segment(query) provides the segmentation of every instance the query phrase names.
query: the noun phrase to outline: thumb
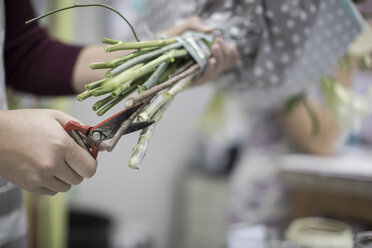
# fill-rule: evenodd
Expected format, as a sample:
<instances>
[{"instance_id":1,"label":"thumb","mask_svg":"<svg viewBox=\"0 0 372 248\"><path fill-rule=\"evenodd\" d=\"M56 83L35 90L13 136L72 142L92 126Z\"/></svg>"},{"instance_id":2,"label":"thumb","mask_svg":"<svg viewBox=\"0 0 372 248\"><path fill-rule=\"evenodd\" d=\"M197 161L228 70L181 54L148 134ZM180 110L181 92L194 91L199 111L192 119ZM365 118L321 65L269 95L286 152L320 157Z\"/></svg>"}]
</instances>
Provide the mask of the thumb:
<instances>
[{"instance_id":1,"label":"thumb","mask_svg":"<svg viewBox=\"0 0 372 248\"><path fill-rule=\"evenodd\" d=\"M203 19L198 16L192 16L187 20L186 24L188 27L188 29L201 32L208 33L213 31L213 28L210 27L204 23Z\"/></svg>"},{"instance_id":2,"label":"thumb","mask_svg":"<svg viewBox=\"0 0 372 248\"><path fill-rule=\"evenodd\" d=\"M201 32L205 33L209 33L213 31L213 29L207 25L203 23L194 23L191 27L192 30Z\"/></svg>"},{"instance_id":3,"label":"thumb","mask_svg":"<svg viewBox=\"0 0 372 248\"><path fill-rule=\"evenodd\" d=\"M55 110L53 113L53 117L63 126L65 126L67 122L71 121L75 121L81 123L82 123L81 121L67 114L60 111Z\"/></svg>"}]
</instances>

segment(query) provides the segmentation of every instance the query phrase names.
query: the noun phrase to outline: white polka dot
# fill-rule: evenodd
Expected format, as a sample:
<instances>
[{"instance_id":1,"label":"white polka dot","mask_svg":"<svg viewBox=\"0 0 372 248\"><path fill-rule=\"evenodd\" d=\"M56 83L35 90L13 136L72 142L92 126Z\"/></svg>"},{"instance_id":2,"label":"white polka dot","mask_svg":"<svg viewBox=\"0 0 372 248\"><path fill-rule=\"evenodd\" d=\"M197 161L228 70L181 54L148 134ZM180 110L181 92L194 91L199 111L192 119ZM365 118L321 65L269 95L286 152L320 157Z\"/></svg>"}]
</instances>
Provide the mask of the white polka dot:
<instances>
[{"instance_id":1,"label":"white polka dot","mask_svg":"<svg viewBox=\"0 0 372 248\"><path fill-rule=\"evenodd\" d=\"M319 55L317 51L313 51L311 54L311 55L314 60L317 60L319 56Z\"/></svg>"},{"instance_id":2,"label":"white polka dot","mask_svg":"<svg viewBox=\"0 0 372 248\"><path fill-rule=\"evenodd\" d=\"M284 54L280 57L282 58L280 59L283 64L285 64L289 63L290 58L289 58L288 54Z\"/></svg>"},{"instance_id":3,"label":"white polka dot","mask_svg":"<svg viewBox=\"0 0 372 248\"><path fill-rule=\"evenodd\" d=\"M350 19L346 19L345 23L348 28L349 28L353 25L352 24Z\"/></svg>"},{"instance_id":4,"label":"white polka dot","mask_svg":"<svg viewBox=\"0 0 372 248\"><path fill-rule=\"evenodd\" d=\"M278 40L275 42L275 46L278 48L283 48L284 46L284 42L282 40Z\"/></svg>"},{"instance_id":5,"label":"white polka dot","mask_svg":"<svg viewBox=\"0 0 372 248\"><path fill-rule=\"evenodd\" d=\"M291 3L293 5L297 7L299 4L299 0L292 0Z\"/></svg>"},{"instance_id":6,"label":"white polka dot","mask_svg":"<svg viewBox=\"0 0 372 248\"><path fill-rule=\"evenodd\" d=\"M280 28L278 26L274 26L272 27L272 31L275 35L276 34L280 33Z\"/></svg>"},{"instance_id":7,"label":"white polka dot","mask_svg":"<svg viewBox=\"0 0 372 248\"><path fill-rule=\"evenodd\" d=\"M300 18L302 21L306 21L308 17L306 12L302 11L300 14Z\"/></svg>"},{"instance_id":8,"label":"white polka dot","mask_svg":"<svg viewBox=\"0 0 372 248\"><path fill-rule=\"evenodd\" d=\"M344 10L342 8L338 8L337 10L337 14L340 16L343 16L344 14Z\"/></svg>"},{"instance_id":9,"label":"white polka dot","mask_svg":"<svg viewBox=\"0 0 372 248\"><path fill-rule=\"evenodd\" d=\"M314 42L318 44L318 46L321 42L322 44L322 37L319 35L318 35L314 37Z\"/></svg>"},{"instance_id":10,"label":"white polka dot","mask_svg":"<svg viewBox=\"0 0 372 248\"><path fill-rule=\"evenodd\" d=\"M289 9L287 4L282 4L280 8L283 13L289 12L288 11Z\"/></svg>"},{"instance_id":11,"label":"white polka dot","mask_svg":"<svg viewBox=\"0 0 372 248\"><path fill-rule=\"evenodd\" d=\"M270 11L267 11L266 15L269 19L273 19L274 17L274 13L273 12L269 10Z\"/></svg>"},{"instance_id":12,"label":"white polka dot","mask_svg":"<svg viewBox=\"0 0 372 248\"><path fill-rule=\"evenodd\" d=\"M235 36L239 36L240 34L240 29L238 27L234 26L232 26L229 30L231 35Z\"/></svg>"},{"instance_id":13,"label":"white polka dot","mask_svg":"<svg viewBox=\"0 0 372 248\"><path fill-rule=\"evenodd\" d=\"M310 7L310 12L313 14L315 14L317 10L316 6L312 4Z\"/></svg>"},{"instance_id":14,"label":"white polka dot","mask_svg":"<svg viewBox=\"0 0 372 248\"><path fill-rule=\"evenodd\" d=\"M330 21L333 21L334 19L334 15L332 13L328 13L327 15L327 19Z\"/></svg>"},{"instance_id":15,"label":"white polka dot","mask_svg":"<svg viewBox=\"0 0 372 248\"><path fill-rule=\"evenodd\" d=\"M338 23L338 25L337 23L335 28L336 32L340 33L344 30L342 30L342 26Z\"/></svg>"},{"instance_id":16,"label":"white polka dot","mask_svg":"<svg viewBox=\"0 0 372 248\"><path fill-rule=\"evenodd\" d=\"M258 5L255 9L255 13L258 15L262 15L263 11L263 9L261 5Z\"/></svg>"},{"instance_id":17,"label":"white polka dot","mask_svg":"<svg viewBox=\"0 0 372 248\"><path fill-rule=\"evenodd\" d=\"M265 65L268 70L272 70L274 67L274 65L272 61L271 60L267 60L265 63Z\"/></svg>"},{"instance_id":18,"label":"white polka dot","mask_svg":"<svg viewBox=\"0 0 372 248\"><path fill-rule=\"evenodd\" d=\"M274 74L273 73L270 77L270 79L269 79L271 84L275 85L279 83L279 78Z\"/></svg>"},{"instance_id":19,"label":"white polka dot","mask_svg":"<svg viewBox=\"0 0 372 248\"><path fill-rule=\"evenodd\" d=\"M320 5L320 9L323 10L325 10L327 7L327 5L325 1L321 1Z\"/></svg>"},{"instance_id":20,"label":"white polka dot","mask_svg":"<svg viewBox=\"0 0 372 248\"><path fill-rule=\"evenodd\" d=\"M261 77L263 75L263 71L261 67L255 67L254 70L254 76L259 77Z\"/></svg>"},{"instance_id":21,"label":"white polka dot","mask_svg":"<svg viewBox=\"0 0 372 248\"><path fill-rule=\"evenodd\" d=\"M302 54L302 49L298 48L297 48L294 53L296 57L300 57Z\"/></svg>"},{"instance_id":22,"label":"white polka dot","mask_svg":"<svg viewBox=\"0 0 372 248\"><path fill-rule=\"evenodd\" d=\"M269 53L271 52L271 46L267 45L264 47L264 52L268 54Z\"/></svg>"},{"instance_id":23,"label":"white polka dot","mask_svg":"<svg viewBox=\"0 0 372 248\"><path fill-rule=\"evenodd\" d=\"M267 33L266 30L263 34L263 38L266 39L269 37L268 31Z\"/></svg>"},{"instance_id":24,"label":"white polka dot","mask_svg":"<svg viewBox=\"0 0 372 248\"><path fill-rule=\"evenodd\" d=\"M309 27L305 27L304 29L304 33L306 36L310 35L310 33L311 31Z\"/></svg>"},{"instance_id":25,"label":"white polka dot","mask_svg":"<svg viewBox=\"0 0 372 248\"><path fill-rule=\"evenodd\" d=\"M293 44L298 44L300 41L300 36L298 34L294 34L292 37L292 40Z\"/></svg>"},{"instance_id":26,"label":"white polka dot","mask_svg":"<svg viewBox=\"0 0 372 248\"><path fill-rule=\"evenodd\" d=\"M290 27L290 29L294 28L295 24L295 22L291 19L289 19L286 24L289 29Z\"/></svg>"}]
</instances>

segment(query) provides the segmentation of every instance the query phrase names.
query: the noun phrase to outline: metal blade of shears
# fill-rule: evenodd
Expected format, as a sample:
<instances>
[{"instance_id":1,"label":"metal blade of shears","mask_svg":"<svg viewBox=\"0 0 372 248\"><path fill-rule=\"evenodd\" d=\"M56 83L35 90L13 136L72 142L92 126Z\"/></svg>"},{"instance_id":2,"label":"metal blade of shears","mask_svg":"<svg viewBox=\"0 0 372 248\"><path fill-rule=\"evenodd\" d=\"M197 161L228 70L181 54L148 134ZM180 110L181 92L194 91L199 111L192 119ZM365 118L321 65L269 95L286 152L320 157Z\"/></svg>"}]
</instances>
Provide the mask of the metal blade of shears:
<instances>
[{"instance_id":1,"label":"metal blade of shears","mask_svg":"<svg viewBox=\"0 0 372 248\"><path fill-rule=\"evenodd\" d=\"M106 139L109 139L113 137L120 127L125 120L126 120L134 113L140 108L144 105L143 104L139 104L132 107L126 109L118 113L92 128L90 131L91 133L98 132L99 132L102 137L102 141ZM155 122L152 121L148 121L150 122L146 122L132 123L129 128L125 134L126 134L140 130L149 126ZM95 142L97 142L96 139Z\"/></svg>"}]
</instances>

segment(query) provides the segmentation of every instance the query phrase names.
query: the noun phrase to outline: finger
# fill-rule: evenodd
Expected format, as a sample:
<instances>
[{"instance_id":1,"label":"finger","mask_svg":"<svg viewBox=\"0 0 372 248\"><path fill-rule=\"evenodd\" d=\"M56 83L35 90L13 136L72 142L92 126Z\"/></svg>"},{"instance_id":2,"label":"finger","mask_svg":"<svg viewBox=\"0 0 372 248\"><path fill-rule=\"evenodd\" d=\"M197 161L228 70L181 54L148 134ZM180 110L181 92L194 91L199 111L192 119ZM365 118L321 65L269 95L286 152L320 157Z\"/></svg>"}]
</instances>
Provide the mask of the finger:
<instances>
[{"instance_id":1,"label":"finger","mask_svg":"<svg viewBox=\"0 0 372 248\"><path fill-rule=\"evenodd\" d=\"M66 183L72 185L76 185L80 184L83 180L83 177L81 176L77 173L65 162L65 163L57 167L57 171L55 175L57 178Z\"/></svg>"},{"instance_id":2,"label":"finger","mask_svg":"<svg viewBox=\"0 0 372 248\"><path fill-rule=\"evenodd\" d=\"M67 192L71 187L71 185L66 183L62 181L56 177L52 177L50 178L45 183L45 188L49 189L56 192Z\"/></svg>"},{"instance_id":3,"label":"finger","mask_svg":"<svg viewBox=\"0 0 372 248\"><path fill-rule=\"evenodd\" d=\"M41 188L36 191L35 192L39 194L48 195L52 196L58 193L55 191L53 191L47 188L43 187Z\"/></svg>"},{"instance_id":4,"label":"finger","mask_svg":"<svg viewBox=\"0 0 372 248\"><path fill-rule=\"evenodd\" d=\"M207 64L204 70L202 75L193 82L192 86L195 86L200 85L210 80L214 77L215 73L216 63L216 59L213 57L209 59Z\"/></svg>"},{"instance_id":5,"label":"finger","mask_svg":"<svg viewBox=\"0 0 372 248\"><path fill-rule=\"evenodd\" d=\"M213 31L213 29L212 28L208 26L203 23L193 23L190 28L191 30L205 33L209 33Z\"/></svg>"},{"instance_id":6,"label":"finger","mask_svg":"<svg viewBox=\"0 0 372 248\"><path fill-rule=\"evenodd\" d=\"M97 162L86 150L81 147L71 138L69 143L67 144L68 148L65 158L66 163L79 175L82 177L86 178L90 178L91 177L95 174L97 166Z\"/></svg>"},{"instance_id":7,"label":"finger","mask_svg":"<svg viewBox=\"0 0 372 248\"><path fill-rule=\"evenodd\" d=\"M99 145L99 151L106 151L107 144L103 142Z\"/></svg>"},{"instance_id":8,"label":"finger","mask_svg":"<svg viewBox=\"0 0 372 248\"><path fill-rule=\"evenodd\" d=\"M231 52L234 64L235 63L237 63L239 61L240 57L237 47L234 45L229 45L229 48Z\"/></svg>"},{"instance_id":9,"label":"finger","mask_svg":"<svg viewBox=\"0 0 372 248\"><path fill-rule=\"evenodd\" d=\"M227 68L231 66L231 55L228 47L224 40L220 38L219 37L216 41L216 42L219 46L221 51L221 56L219 59L216 70L220 73L225 71L226 69Z\"/></svg>"},{"instance_id":10,"label":"finger","mask_svg":"<svg viewBox=\"0 0 372 248\"><path fill-rule=\"evenodd\" d=\"M203 19L198 16L194 16L190 18L189 19L187 22L188 29L201 32L208 33L213 31L213 28L210 27L204 23Z\"/></svg>"},{"instance_id":11,"label":"finger","mask_svg":"<svg viewBox=\"0 0 372 248\"><path fill-rule=\"evenodd\" d=\"M216 69L217 63L216 58L212 57L208 60L208 62L206 66L202 76L207 78L212 77L213 77L214 74L216 74Z\"/></svg>"},{"instance_id":12,"label":"finger","mask_svg":"<svg viewBox=\"0 0 372 248\"><path fill-rule=\"evenodd\" d=\"M63 126L65 126L66 123L72 120L80 123L82 122L80 121L75 118L64 113L60 111L54 111L53 115L56 120Z\"/></svg>"},{"instance_id":13,"label":"finger","mask_svg":"<svg viewBox=\"0 0 372 248\"><path fill-rule=\"evenodd\" d=\"M221 50L222 55L224 58L224 59L228 57L229 53L229 49L225 41L221 38L218 38L217 37L216 42L219 46Z\"/></svg>"},{"instance_id":14,"label":"finger","mask_svg":"<svg viewBox=\"0 0 372 248\"><path fill-rule=\"evenodd\" d=\"M218 43L214 43L211 47L211 51L213 58L214 56L216 60L216 64L221 63L219 62L223 59L222 56L222 51L220 45Z\"/></svg>"},{"instance_id":15,"label":"finger","mask_svg":"<svg viewBox=\"0 0 372 248\"><path fill-rule=\"evenodd\" d=\"M219 42L219 44L221 48L223 56L223 62L225 65L225 67L230 67L233 60L234 55L233 54L228 44L222 39L220 39Z\"/></svg>"}]
</instances>

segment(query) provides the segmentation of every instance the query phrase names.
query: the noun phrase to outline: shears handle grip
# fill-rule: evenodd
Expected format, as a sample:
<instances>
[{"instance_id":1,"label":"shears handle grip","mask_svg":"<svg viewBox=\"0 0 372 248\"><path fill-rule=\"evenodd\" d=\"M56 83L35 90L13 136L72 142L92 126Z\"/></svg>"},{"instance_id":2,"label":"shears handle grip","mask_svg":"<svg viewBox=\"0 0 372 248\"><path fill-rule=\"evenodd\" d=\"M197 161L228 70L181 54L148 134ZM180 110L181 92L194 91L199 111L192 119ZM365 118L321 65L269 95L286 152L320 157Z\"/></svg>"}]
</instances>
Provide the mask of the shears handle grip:
<instances>
[{"instance_id":1,"label":"shears handle grip","mask_svg":"<svg viewBox=\"0 0 372 248\"><path fill-rule=\"evenodd\" d=\"M98 154L99 149L97 146L93 146L88 144L87 145L86 138L89 134L89 132L91 128L90 126L87 126L75 121L70 121L65 124L64 128L67 133L74 139L76 143L89 152L94 159L96 159ZM82 133L85 137L85 138L81 135Z\"/></svg>"}]
</instances>

